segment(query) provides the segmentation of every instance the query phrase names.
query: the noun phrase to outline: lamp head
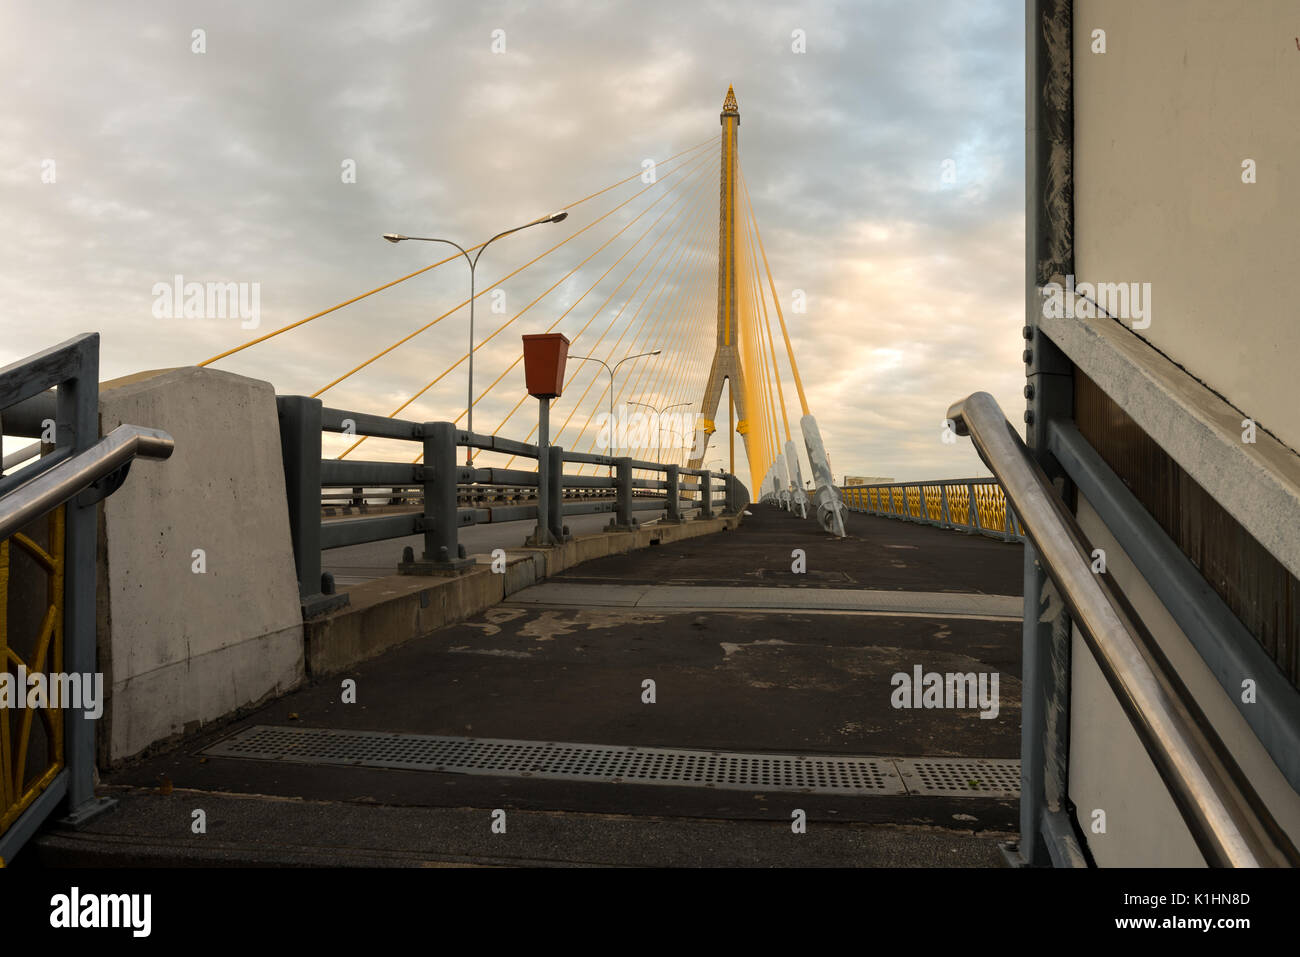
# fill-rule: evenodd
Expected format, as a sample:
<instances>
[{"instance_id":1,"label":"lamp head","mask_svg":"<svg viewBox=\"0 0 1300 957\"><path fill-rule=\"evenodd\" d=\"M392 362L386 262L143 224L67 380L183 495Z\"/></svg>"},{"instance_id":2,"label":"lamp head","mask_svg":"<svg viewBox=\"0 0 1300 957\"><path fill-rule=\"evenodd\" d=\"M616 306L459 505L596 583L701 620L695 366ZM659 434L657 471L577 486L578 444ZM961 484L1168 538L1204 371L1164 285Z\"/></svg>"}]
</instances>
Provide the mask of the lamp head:
<instances>
[{"instance_id":1,"label":"lamp head","mask_svg":"<svg viewBox=\"0 0 1300 957\"><path fill-rule=\"evenodd\" d=\"M391 243L397 243L409 238L400 234L389 233L383 235L383 238Z\"/></svg>"}]
</instances>

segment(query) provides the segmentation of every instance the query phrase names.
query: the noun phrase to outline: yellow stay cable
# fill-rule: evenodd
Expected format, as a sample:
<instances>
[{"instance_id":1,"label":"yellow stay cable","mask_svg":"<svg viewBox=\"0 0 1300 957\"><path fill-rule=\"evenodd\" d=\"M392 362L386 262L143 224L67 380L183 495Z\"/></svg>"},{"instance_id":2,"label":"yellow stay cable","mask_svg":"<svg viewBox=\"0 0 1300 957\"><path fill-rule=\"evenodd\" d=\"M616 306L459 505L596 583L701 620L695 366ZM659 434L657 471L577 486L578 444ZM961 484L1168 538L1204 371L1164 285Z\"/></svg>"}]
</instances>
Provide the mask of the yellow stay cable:
<instances>
[{"instance_id":1,"label":"yellow stay cable","mask_svg":"<svg viewBox=\"0 0 1300 957\"><path fill-rule=\"evenodd\" d=\"M428 271L459 257L458 253L423 268L300 320L294 322L198 363L198 366L205 366L286 332ZM571 209L643 175L643 169L603 189L593 193L563 207L564 211ZM716 142L715 136L660 161L665 163ZM482 248L483 242L468 248L470 252Z\"/></svg>"},{"instance_id":2,"label":"yellow stay cable","mask_svg":"<svg viewBox=\"0 0 1300 957\"><path fill-rule=\"evenodd\" d=\"M637 297L642 285L654 275L665 255L671 252L679 258L685 247L680 240L682 233L679 231L675 245L666 245L657 258L654 264L637 286L601 336L591 347L586 347L586 351L593 354L599 347L600 343L626 308ZM610 357L628 333L649 302L655 291L668 274L673 261L670 257L669 262L665 263L644 297L633 313L624 329L610 351ZM561 444L558 439L599 377L602 370L598 365L593 363L592 377L582 395L576 402L563 423L555 434L555 444ZM703 208L696 210L695 218L683 226L688 227L694 223L704 223ZM529 433L530 438L535 432L535 426ZM644 327L645 319L637 329Z\"/></svg>"},{"instance_id":3,"label":"yellow stay cable","mask_svg":"<svg viewBox=\"0 0 1300 957\"><path fill-rule=\"evenodd\" d=\"M622 388L614 393L614 398L616 405L622 396L631 394L644 378L645 374L645 366L643 365L635 380L636 385L632 385L631 375ZM601 402L609 392L610 387L606 385L602 389L592 412L588 417L587 421L576 437L578 441L586 432L587 428L595 414L596 409L603 408ZM650 327L650 333L658 329L659 337L653 344L658 348L663 349L669 330L667 326L661 324ZM646 338L638 347L636 343L636 336L625 352L624 358L635 354L633 350L638 348L642 351L648 351L648 347L652 345L649 333ZM684 329L674 333L669 348L675 348ZM588 451L595 445L598 435L592 439L588 447ZM701 257L698 251L692 263L692 268ZM640 360L634 360L633 366L634 374ZM643 327L647 324L643 321Z\"/></svg>"},{"instance_id":4,"label":"yellow stay cable","mask_svg":"<svg viewBox=\"0 0 1300 957\"><path fill-rule=\"evenodd\" d=\"M649 302L652 295L656 298L634 333L624 354L618 361L622 361L636 354L634 350L649 351L650 335L654 328L649 322L668 287L668 283L664 282L668 275L669 268L673 270L670 282L675 283L686 266L686 254L687 244L681 243L676 254L676 265L666 264L659 278L656 282L657 293L652 289L618 339L611 348L605 361L610 363L619 345L631 330L633 323ZM575 438L575 442L580 440L585 433L596 413L604 408L601 402L609 392L609 387L605 386L600 393L582 428ZM557 433L557 440L575 414L602 370L597 368L592 380ZM701 215L698 220L701 227L707 226L707 217ZM646 338L637 346L643 330L646 330ZM639 360L635 360L629 374L633 373ZM705 235L701 229L699 236Z\"/></svg>"},{"instance_id":5,"label":"yellow stay cable","mask_svg":"<svg viewBox=\"0 0 1300 957\"><path fill-rule=\"evenodd\" d=\"M675 227L676 222L685 210L692 207L688 204L683 206L637 262L605 299L593 312L591 316L570 341L571 348L587 330L605 307L636 272L645 260ZM608 324L596 341L597 348L634 298L641 287L653 273L658 264L658 257L655 262L624 301L622 306L613 314ZM528 397L525 393L502 419L491 434L496 436L507 422L522 406ZM671 238L660 253L659 259L669 250ZM698 196L700 191L698 187L690 198ZM522 356L515 363L521 362Z\"/></svg>"},{"instance_id":6,"label":"yellow stay cable","mask_svg":"<svg viewBox=\"0 0 1300 957\"><path fill-rule=\"evenodd\" d=\"M764 324L766 332L769 353L771 357L774 377L776 381L777 393L780 403L781 416L787 442L791 440L791 435L784 395L784 389L780 378L770 321L770 317L766 308L766 297L761 287L761 280L756 256L754 262L754 273L755 279L758 284L757 294L762 307ZM752 229L755 222L755 217L752 205L747 204L749 212L749 224ZM755 253L751 245L751 256Z\"/></svg>"},{"instance_id":7,"label":"yellow stay cable","mask_svg":"<svg viewBox=\"0 0 1300 957\"><path fill-rule=\"evenodd\" d=\"M689 349L677 347L676 337L671 349L664 349L664 355L669 357L667 362L655 363L656 369L638 377L636 384L628 390L627 402L638 401L653 408L655 404L646 401L656 396L659 402L668 394L671 400L675 400L675 393L683 377L682 370L694 356ZM684 288L679 296L677 312L667 324L674 329L680 329L689 341L691 326L689 320L692 309L699 293L690 294ZM650 446L636 446L629 449L630 457L641 458L637 453Z\"/></svg>"},{"instance_id":8,"label":"yellow stay cable","mask_svg":"<svg viewBox=\"0 0 1300 957\"><path fill-rule=\"evenodd\" d=\"M759 227L755 218L755 235L757 240L778 318L796 386L803 414L808 415L810 411L806 397L783 315L767 258ZM741 169L740 174L740 180L747 199L749 195L746 181Z\"/></svg>"},{"instance_id":9,"label":"yellow stay cable","mask_svg":"<svg viewBox=\"0 0 1300 957\"><path fill-rule=\"evenodd\" d=\"M624 301L618 310L611 318L609 322L596 341L591 347L584 347L585 351L593 353L599 348L600 344L613 327L616 322L620 319L626 310L637 298L643 286L655 275L656 271L666 255L678 248L674 244L688 227L694 222L699 222L703 211L698 209L695 212L695 218L684 222L679 228L671 224L655 241L655 242L637 264L629 273L624 282L633 275L635 275L640 266L659 243L663 242L663 246L648 270L642 276L636 286ZM659 281L663 278L664 272L660 272L659 278L652 283L646 296L637 307L630 318L628 327L624 329L623 333L619 338L620 342L643 309L657 286ZM528 396L524 395L518 400L516 404L511 410L502 420L492 434L496 435L505 424L522 405L526 400ZM579 399L574 409L569 414L570 419L578 406L585 397L587 393L596 380L597 376L600 371L599 367L593 364L593 369L592 378L588 385L587 389ZM555 444L561 444L557 441L555 441L568 423L569 419L566 419L560 430L556 432L554 440ZM599 308L592 316L582 331L586 329L596 317L599 313ZM677 229L666 243L662 241L673 229ZM528 437L531 438L537 429L535 425L529 433ZM515 457L513 455L507 463L506 468L513 462ZM574 337L573 343L577 343L577 337ZM668 267L665 264L664 268L665 272ZM674 224L676 219L679 217L674 217ZM619 283L621 287L624 283ZM614 347L617 348L617 342Z\"/></svg>"},{"instance_id":10,"label":"yellow stay cable","mask_svg":"<svg viewBox=\"0 0 1300 957\"><path fill-rule=\"evenodd\" d=\"M768 412L770 417L769 456L773 462L779 452L780 442L778 423L775 412L774 391L779 391L779 378L776 373L775 358L770 347L772 339L764 337L764 326L760 319L760 309L765 309L760 282L756 256L753 249L752 234L750 234L748 247L753 266L750 272L753 294L756 302L754 309L754 321L763 362L763 375L767 383ZM784 410L783 399L780 407ZM769 368L772 374L769 379Z\"/></svg>"},{"instance_id":11,"label":"yellow stay cable","mask_svg":"<svg viewBox=\"0 0 1300 957\"><path fill-rule=\"evenodd\" d=\"M690 386L696 381L699 367L704 360L708 335L711 331L706 324L699 321L699 309L695 308L686 315L685 328L695 332L694 339L687 339L686 348L681 350L679 364L686 367L685 372L670 384L671 392L663 406L665 410L677 407L686 393L693 391ZM714 278L711 282L696 285L705 287L697 290L692 299L692 307L707 305L706 293L717 284ZM656 447L661 454L657 460L662 461L662 435L655 435ZM641 394L642 398L660 393L643 390ZM650 447L638 447L634 452L646 450ZM662 419L658 424L662 433ZM632 454L635 459L643 456Z\"/></svg>"},{"instance_id":12,"label":"yellow stay cable","mask_svg":"<svg viewBox=\"0 0 1300 957\"><path fill-rule=\"evenodd\" d=\"M691 180L688 178L680 181L671 188L670 191L665 192L660 196L644 210L626 224L584 259L562 276L554 283L531 301L520 310L514 316L507 320L488 335L474 345L474 351L478 351L522 316L530 309L553 291L617 239L620 236L629 229L660 202L671 194L671 190ZM468 359L469 352L467 351L441 373L429 382L422 388L411 396L387 416L391 418L395 416L406 408L460 365ZM364 435L338 457L343 458L364 442L367 437ZM589 293L595 284L594 284L579 298L578 302ZM466 413L462 412L456 419L457 422ZM562 319L569 314L567 310L560 318ZM397 346L393 346L385 351L389 351ZM474 399L476 405L479 399ZM574 305L578 304L575 301ZM571 305L570 309L574 308ZM556 320L557 323L561 320Z\"/></svg>"},{"instance_id":13,"label":"yellow stay cable","mask_svg":"<svg viewBox=\"0 0 1300 957\"><path fill-rule=\"evenodd\" d=\"M472 298L476 298L490 293L493 289L583 234L657 185L673 173L692 163L701 162L703 155L679 165L668 173L607 212L526 263L485 287ZM403 337L313 393L311 397L317 397L433 326L470 303L467 299L428 323ZM467 353L460 361L469 357Z\"/></svg>"},{"instance_id":14,"label":"yellow stay cable","mask_svg":"<svg viewBox=\"0 0 1300 957\"><path fill-rule=\"evenodd\" d=\"M641 235L605 272L594 284L590 287L549 326L545 331L549 333L580 304L582 300L604 280L623 259L627 257L643 238L656 228L673 207L682 202L682 200L698 194L698 188L695 193L681 196L650 225ZM635 265L633 268L597 308L593 313L592 317L574 337L570 342L570 345L577 341L577 337L586 329L600 312L611 300L616 293L626 282L635 271ZM485 389L480 394L474 401L475 405L480 401L508 374L520 364L523 360L522 351L501 374ZM680 216L682 212L689 208L689 203L682 206L670 221L664 232L668 231ZM683 183L688 182L701 172L703 171L703 167L694 173ZM642 257L642 262L649 254L653 249L653 244ZM465 414L463 410L454 421L458 422ZM523 399L519 400L522 404ZM497 434L494 430L493 435ZM640 262L636 265L639 266Z\"/></svg>"}]
</instances>

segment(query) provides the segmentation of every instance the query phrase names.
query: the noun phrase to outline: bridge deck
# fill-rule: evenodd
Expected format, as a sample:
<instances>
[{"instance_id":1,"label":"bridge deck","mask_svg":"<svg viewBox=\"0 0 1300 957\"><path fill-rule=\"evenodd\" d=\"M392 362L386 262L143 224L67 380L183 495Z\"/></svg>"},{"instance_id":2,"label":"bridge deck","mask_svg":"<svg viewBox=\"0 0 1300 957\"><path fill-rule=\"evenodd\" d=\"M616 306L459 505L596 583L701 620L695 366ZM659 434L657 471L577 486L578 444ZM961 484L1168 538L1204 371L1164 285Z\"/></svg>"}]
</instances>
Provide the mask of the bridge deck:
<instances>
[{"instance_id":1,"label":"bridge deck","mask_svg":"<svg viewBox=\"0 0 1300 957\"><path fill-rule=\"evenodd\" d=\"M228 837L284 827L311 854L306 819L337 839L355 860L415 860L787 864L996 864L996 841L1016 829L1014 798L891 793L870 796L606 783L232 759L199 754L216 741L255 725L653 747L830 755L1012 759L1018 757L1020 545L850 514L848 539L835 541L809 522L757 505L738 530L586 563L469 621L407 644L355 668L358 704L340 703L340 677L317 681L234 723L110 776L108 784L125 798L125 813L107 816L83 836L43 838L50 855L102 834L148 860L165 833L186 836L190 806L222 807ZM1000 678L998 715L984 720L975 709L895 709L890 676L917 666L928 672L997 672ZM512 827L486 850L476 836L493 808L510 808ZM805 810L815 839L794 845L785 840L793 807ZM903 610L934 595L949 602L939 612ZM156 791L165 786L208 793L178 801ZM807 573L791 573L791 551L805 549ZM672 835L685 846L655 850L654 834ZM655 680L656 704L642 703L643 680ZM266 796L323 802L312 809ZM250 844L234 855L273 855ZM884 594L896 603L874 612Z\"/></svg>"}]
</instances>

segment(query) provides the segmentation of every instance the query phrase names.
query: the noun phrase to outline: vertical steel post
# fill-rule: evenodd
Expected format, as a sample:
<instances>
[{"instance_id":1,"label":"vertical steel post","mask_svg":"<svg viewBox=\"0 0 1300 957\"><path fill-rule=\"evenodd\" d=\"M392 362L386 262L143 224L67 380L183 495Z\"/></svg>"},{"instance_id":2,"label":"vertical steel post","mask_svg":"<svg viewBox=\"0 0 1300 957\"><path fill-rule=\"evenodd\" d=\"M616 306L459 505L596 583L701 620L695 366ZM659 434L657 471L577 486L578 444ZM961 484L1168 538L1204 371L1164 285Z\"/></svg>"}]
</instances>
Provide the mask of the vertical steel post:
<instances>
[{"instance_id":1,"label":"vertical steel post","mask_svg":"<svg viewBox=\"0 0 1300 957\"><path fill-rule=\"evenodd\" d=\"M306 615L311 613L316 599L321 595L321 553L320 544L321 496L320 473L321 455L322 403L320 399L301 396L279 396L277 400L281 444L292 547L296 566L300 597Z\"/></svg>"},{"instance_id":2,"label":"vertical steel post","mask_svg":"<svg viewBox=\"0 0 1300 957\"><path fill-rule=\"evenodd\" d=\"M424 465L423 484L424 508L422 523L424 539L423 561L402 570L417 573L436 573L460 570L471 563L460 557L458 541L459 518L457 496L458 491L457 430L454 424L445 422L425 422L423 426Z\"/></svg>"},{"instance_id":3,"label":"vertical steel post","mask_svg":"<svg viewBox=\"0 0 1300 957\"><path fill-rule=\"evenodd\" d=\"M668 522L676 523L681 521L680 492L680 481L679 466L675 464L669 464L666 470L666 495L667 501L666 506Z\"/></svg>"},{"instance_id":4,"label":"vertical steel post","mask_svg":"<svg viewBox=\"0 0 1300 957\"><path fill-rule=\"evenodd\" d=\"M629 530L633 528L632 503L632 459L628 457L616 458L616 524L619 528Z\"/></svg>"},{"instance_id":5,"label":"vertical steel post","mask_svg":"<svg viewBox=\"0 0 1300 957\"><path fill-rule=\"evenodd\" d=\"M537 450L537 523L532 541L534 545L543 546L551 543L551 526L550 513L551 501L550 490L549 421L550 397L539 397L539 420Z\"/></svg>"},{"instance_id":6,"label":"vertical steel post","mask_svg":"<svg viewBox=\"0 0 1300 957\"><path fill-rule=\"evenodd\" d=\"M68 673L96 673L96 649L97 505L79 505L75 498L67 504L65 526L64 667ZM81 348L76 376L62 383L57 390L56 423L56 445L71 445L73 456L86 450L98 440L99 426L98 384L99 340L97 335ZM64 709L65 763L69 773L67 805L72 822L84 822L110 805L94 801L95 724L81 709Z\"/></svg>"},{"instance_id":7,"label":"vertical steel post","mask_svg":"<svg viewBox=\"0 0 1300 957\"><path fill-rule=\"evenodd\" d=\"M712 498L711 475L707 470L702 470L698 478L699 482L701 502L699 519L710 519L714 517Z\"/></svg>"},{"instance_id":8,"label":"vertical steel post","mask_svg":"<svg viewBox=\"0 0 1300 957\"><path fill-rule=\"evenodd\" d=\"M549 506L548 510L552 540L558 543L565 541L563 505L563 448L558 446L550 446L548 450L548 459L547 466L549 473L548 493L549 497Z\"/></svg>"},{"instance_id":9,"label":"vertical steel post","mask_svg":"<svg viewBox=\"0 0 1300 957\"><path fill-rule=\"evenodd\" d=\"M1025 349L1026 445L1069 504L1073 495L1068 479L1047 451L1048 422L1073 418L1073 365L1038 328L1043 302L1039 287L1074 273L1073 144L1073 5L1071 0L1026 0L1026 176ZM1021 740L1022 783L1019 844L1012 862L1033 867L1065 862L1078 856L1067 827L1045 825L1068 814L1068 742L1072 622L1060 596L1037 559L1035 548L1024 542L1024 589Z\"/></svg>"}]
</instances>

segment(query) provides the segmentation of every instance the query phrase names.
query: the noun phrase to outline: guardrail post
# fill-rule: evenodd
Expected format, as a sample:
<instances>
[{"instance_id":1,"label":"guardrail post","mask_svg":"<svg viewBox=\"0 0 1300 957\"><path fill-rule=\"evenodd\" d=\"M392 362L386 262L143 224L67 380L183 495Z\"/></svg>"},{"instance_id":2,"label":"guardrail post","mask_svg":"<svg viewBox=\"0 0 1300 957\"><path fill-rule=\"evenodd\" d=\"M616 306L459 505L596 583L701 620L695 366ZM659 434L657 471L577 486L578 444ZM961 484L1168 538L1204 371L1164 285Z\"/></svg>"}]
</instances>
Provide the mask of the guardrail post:
<instances>
[{"instance_id":1,"label":"guardrail post","mask_svg":"<svg viewBox=\"0 0 1300 957\"><path fill-rule=\"evenodd\" d=\"M322 498L320 479L322 448L322 403L320 399L294 395L276 397L291 537L303 616L311 617L349 604L347 595L326 595L322 586L320 535Z\"/></svg>"},{"instance_id":2,"label":"guardrail post","mask_svg":"<svg viewBox=\"0 0 1300 957\"><path fill-rule=\"evenodd\" d=\"M700 510L699 519L712 519L714 515L712 497L711 474L705 469L698 477L700 497Z\"/></svg>"},{"instance_id":3,"label":"guardrail post","mask_svg":"<svg viewBox=\"0 0 1300 957\"><path fill-rule=\"evenodd\" d=\"M680 492L680 480L679 465L671 464L666 467L666 482L667 486L666 493L667 500L666 511L666 522L679 524L682 520L681 515Z\"/></svg>"},{"instance_id":4,"label":"guardrail post","mask_svg":"<svg viewBox=\"0 0 1300 957\"><path fill-rule=\"evenodd\" d=\"M724 479L725 499L724 510L724 514L729 515L736 515L740 511L737 500L736 480L733 474L728 473ZM792 509L792 502L787 502L784 507L788 510Z\"/></svg>"},{"instance_id":5,"label":"guardrail post","mask_svg":"<svg viewBox=\"0 0 1300 957\"><path fill-rule=\"evenodd\" d=\"M616 515L606 530L613 531L631 531L637 527L632 514L632 459L628 457L615 459L615 483Z\"/></svg>"},{"instance_id":6,"label":"guardrail post","mask_svg":"<svg viewBox=\"0 0 1300 957\"><path fill-rule=\"evenodd\" d=\"M972 484L968 484L969 508L969 517L972 528L976 531L981 531L982 527L979 516L978 504L975 492L975 486Z\"/></svg>"},{"instance_id":7,"label":"guardrail post","mask_svg":"<svg viewBox=\"0 0 1300 957\"><path fill-rule=\"evenodd\" d=\"M425 422L422 427L424 451L423 486L424 512L418 525L424 536L422 560L399 563L399 573L417 575L456 574L473 564L462 556L458 540L459 517L458 500L457 430L451 422Z\"/></svg>"}]
</instances>

